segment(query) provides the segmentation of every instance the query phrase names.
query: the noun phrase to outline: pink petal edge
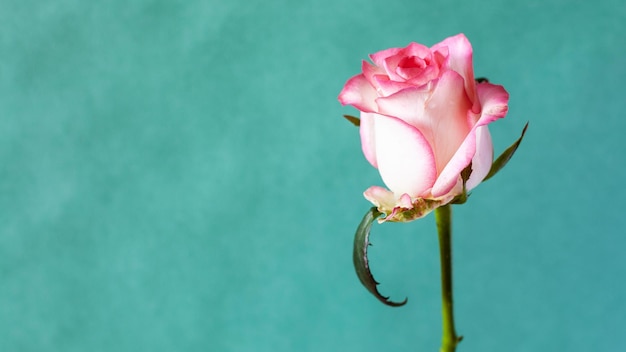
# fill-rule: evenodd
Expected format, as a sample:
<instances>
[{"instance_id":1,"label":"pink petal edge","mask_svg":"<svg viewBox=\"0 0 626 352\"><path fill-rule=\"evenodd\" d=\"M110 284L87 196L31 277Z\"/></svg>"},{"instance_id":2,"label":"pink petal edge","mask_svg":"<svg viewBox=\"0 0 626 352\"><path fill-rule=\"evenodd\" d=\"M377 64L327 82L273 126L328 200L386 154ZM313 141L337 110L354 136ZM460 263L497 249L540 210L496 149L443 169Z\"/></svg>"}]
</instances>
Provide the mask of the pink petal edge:
<instances>
[{"instance_id":1,"label":"pink petal edge","mask_svg":"<svg viewBox=\"0 0 626 352\"><path fill-rule=\"evenodd\" d=\"M477 143L477 138L476 131L478 127L485 126L494 121L505 116L508 109L508 94L502 86L485 83L477 85L477 92L483 109L480 117L452 158L444 168L435 182L431 191L433 197L439 197L449 192L454 186L458 180L460 173L472 160L476 153Z\"/></svg>"},{"instance_id":2,"label":"pink petal edge","mask_svg":"<svg viewBox=\"0 0 626 352\"><path fill-rule=\"evenodd\" d=\"M465 79L465 88L469 97L472 102L477 103L476 94L476 85L474 79L473 64L472 60L473 52L472 46L467 37L462 33L446 38L441 42L433 46L431 50L436 51L448 47L448 64L449 68L459 73Z\"/></svg>"},{"instance_id":3,"label":"pink petal edge","mask_svg":"<svg viewBox=\"0 0 626 352\"><path fill-rule=\"evenodd\" d=\"M431 142L436 158L437 168L440 174L452 158L471 130L471 125L467 119L468 113L472 107L472 103L469 99L465 90L463 77L455 71L445 71L438 81L432 94L425 107L423 119L429 125L427 130L431 131L433 140Z\"/></svg>"},{"instance_id":4,"label":"pink petal edge","mask_svg":"<svg viewBox=\"0 0 626 352\"><path fill-rule=\"evenodd\" d=\"M426 86L422 87L413 87L407 88L389 96L377 98L376 103L379 109L379 113L396 117L417 128L423 133L429 142L433 139L430 130L430 122L424 118L424 106L426 101L430 96L430 92Z\"/></svg>"},{"instance_id":5,"label":"pink petal edge","mask_svg":"<svg viewBox=\"0 0 626 352\"><path fill-rule=\"evenodd\" d=\"M393 209L396 205L397 202L394 193L382 187L378 186L371 186L363 193L364 197L369 201L380 209Z\"/></svg>"},{"instance_id":6,"label":"pink petal edge","mask_svg":"<svg viewBox=\"0 0 626 352\"><path fill-rule=\"evenodd\" d=\"M395 55L399 52L403 50L402 48L389 48L370 55L370 58L375 65L381 68L385 67L384 66L384 60L389 57Z\"/></svg>"},{"instance_id":7,"label":"pink petal edge","mask_svg":"<svg viewBox=\"0 0 626 352\"><path fill-rule=\"evenodd\" d=\"M342 105L351 105L361 111L370 112L375 112L377 108L375 102L377 95L376 91L367 80L363 74L359 74L349 79L340 93L338 99Z\"/></svg>"}]
</instances>

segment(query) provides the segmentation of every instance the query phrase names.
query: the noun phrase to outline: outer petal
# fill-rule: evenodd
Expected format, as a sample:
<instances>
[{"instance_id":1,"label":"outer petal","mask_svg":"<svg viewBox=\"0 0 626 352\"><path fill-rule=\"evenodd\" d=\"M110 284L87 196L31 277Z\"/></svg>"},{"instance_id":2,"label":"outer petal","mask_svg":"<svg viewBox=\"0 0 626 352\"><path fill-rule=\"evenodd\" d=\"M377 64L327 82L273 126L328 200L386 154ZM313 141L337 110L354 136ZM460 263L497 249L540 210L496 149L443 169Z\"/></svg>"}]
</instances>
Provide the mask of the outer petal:
<instances>
[{"instance_id":1,"label":"outer petal","mask_svg":"<svg viewBox=\"0 0 626 352\"><path fill-rule=\"evenodd\" d=\"M442 171L434 184L431 192L433 197L439 197L448 193L455 185L458 182L461 171L471 162L475 152L476 146L476 136L475 129L473 129L450 161Z\"/></svg>"},{"instance_id":2,"label":"outer petal","mask_svg":"<svg viewBox=\"0 0 626 352\"><path fill-rule=\"evenodd\" d=\"M493 160L493 146L491 137L487 126L481 126L476 129L476 151L474 156L472 159L472 173L466 183L466 189L468 191L476 187L484 178L489 173Z\"/></svg>"},{"instance_id":3,"label":"outer petal","mask_svg":"<svg viewBox=\"0 0 626 352\"><path fill-rule=\"evenodd\" d=\"M338 99L342 105L352 105L359 110L367 112L376 112L376 107L375 100L377 97L376 91L362 74L360 74L349 79L340 93Z\"/></svg>"},{"instance_id":4,"label":"outer petal","mask_svg":"<svg viewBox=\"0 0 626 352\"><path fill-rule=\"evenodd\" d=\"M482 107L481 116L477 124L485 125L505 116L508 110L508 105L509 95L503 86L484 82L486 83L477 84L477 94Z\"/></svg>"},{"instance_id":5,"label":"outer petal","mask_svg":"<svg viewBox=\"0 0 626 352\"><path fill-rule=\"evenodd\" d=\"M376 159L379 171L383 180L390 190L399 195L406 193L413 197L420 196L432 187L436 177L436 167L433 153L430 145L418 129L397 118L381 115L374 115Z\"/></svg>"},{"instance_id":6,"label":"outer petal","mask_svg":"<svg viewBox=\"0 0 626 352\"><path fill-rule=\"evenodd\" d=\"M419 129L429 142L432 143L432 134L430 128L431 124L424 114L424 107L428 98L430 97L431 93L428 86L414 87L404 89L387 97L377 98L376 103L379 109L379 113L399 118L411 125Z\"/></svg>"},{"instance_id":7,"label":"outer petal","mask_svg":"<svg viewBox=\"0 0 626 352\"><path fill-rule=\"evenodd\" d=\"M360 117L361 117L359 130L361 139L362 150L366 158L370 163L370 164L376 168L378 168L376 157L376 148L374 118L375 114L369 113L361 112Z\"/></svg>"},{"instance_id":8,"label":"outer petal","mask_svg":"<svg viewBox=\"0 0 626 352\"><path fill-rule=\"evenodd\" d=\"M372 186L366 190L363 194L366 199L375 205L380 209L394 209L397 205L397 201L396 197L394 193L382 187L376 186Z\"/></svg>"},{"instance_id":9,"label":"outer petal","mask_svg":"<svg viewBox=\"0 0 626 352\"><path fill-rule=\"evenodd\" d=\"M487 83L483 83L477 86L477 94L480 100L483 109L479 119L474 126L452 158L439 175L433 187L432 192L433 197L437 197L446 194L454 185L457 181L460 173L473 159L477 148L477 130L480 126L484 126L496 120L505 116L508 109L508 94L502 86L495 85Z\"/></svg>"},{"instance_id":10,"label":"outer petal","mask_svg":"<svg viewBox=\"0 0 626 352\"><path fill-rule=\"evenodd\" d=\"M471 129L471 125L467 118L472 106L471 102L467 96L465 91L463 78L455 71L445 71L437 83L431 98L426 103L423 119L430 124L429 128L433 136L432 145L436 158L438 174L441 172L451 159Z\"/></svg>"},{"instance_id":11,"label":"outer petal","mask_svg":"<svg viewBox=\"0 0 626 352\"><path fill-rule=\"evenodd\" d=\"M376 102L380 113L400 118L411 125L418 128L429 142L436 157L437 169L440 173L461 144L471 128L471 124L467 120L468 113L471 108L471 104L465 92L463 78L454 71L446 71L438 81L431 83L436 86L433 91L429 91L429 86L416 87L405 89L388 97L378 98Z\"/></svg>"},{"instance_id":12,"label":"outer petal","mask_svg":"<svg viewBox=\"0 0 626 352\"><path fill-rule=\"evenodd\" d=\"M448 67L462 75L465 81L465 88L469 97L472 102L477 103L472 58L473 51L471 44L463 33L448 38L432 47L432 51L439 51L444 47L448 47Z\"/></svg>"}]
</instances>

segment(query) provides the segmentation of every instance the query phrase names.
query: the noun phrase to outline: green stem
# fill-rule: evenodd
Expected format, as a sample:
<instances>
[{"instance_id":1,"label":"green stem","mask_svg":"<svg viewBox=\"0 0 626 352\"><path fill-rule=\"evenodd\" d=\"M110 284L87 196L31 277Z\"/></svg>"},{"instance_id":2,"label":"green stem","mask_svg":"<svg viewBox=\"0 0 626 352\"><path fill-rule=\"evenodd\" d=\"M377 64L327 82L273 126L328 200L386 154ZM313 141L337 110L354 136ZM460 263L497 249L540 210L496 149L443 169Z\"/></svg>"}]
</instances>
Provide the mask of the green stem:
<instances>
[{"instance_id":1,"label":"green stem","mask_svg":"<svg viewBox=\"0 0 626 352\"><path fill-rule=\"evenodd\" d=\"M441 270L442 298L442 317L443 329L442 342L440 352L454 352L458 343L462 338L457 337L454 325L453 305L452 282L451 222L451 205L446 205L435 209L435 218L438 230L439 238Z\"/></svg>"}]
</instances>

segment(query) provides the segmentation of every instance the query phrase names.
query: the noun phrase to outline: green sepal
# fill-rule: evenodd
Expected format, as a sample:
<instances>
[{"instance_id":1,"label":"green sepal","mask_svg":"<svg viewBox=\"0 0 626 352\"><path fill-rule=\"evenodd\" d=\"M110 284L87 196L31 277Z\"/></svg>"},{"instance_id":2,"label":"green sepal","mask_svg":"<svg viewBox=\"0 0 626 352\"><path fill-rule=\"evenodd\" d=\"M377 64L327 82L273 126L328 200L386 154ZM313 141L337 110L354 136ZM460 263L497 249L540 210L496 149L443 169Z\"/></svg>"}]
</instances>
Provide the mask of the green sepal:
<instances>
[{"instance_id":1,"label":"green sepal","mask_svg":"<svg viewBox=\"0 0 626 352\"><path fill-rule=\"evenodd\" d=\"M356 232L354 241L353 258L354 265L358 278L368 291L372 293L377 299L388 306L397 307L401 306L407 303L407 298L402 302L397 302L389 301L389 297L385 297L380 294L377 289L378 282L374 278L370 270L367 254L368 245L370 245L369 240L370 229L373 221L383 214L378 211L376 207L372 207L365 215L358 227Z\"/></svg>"},{"instance_id":2,"label":"green sepal","mask_svg":"<svg viewBox=\"0 0 626 352\"><path fill-rule=\"evenodd\" d=\"M354 116L348 115L343 115L344 119L345 118L353 124L358 127L360 126L360 119Z\"/></svg>"},{"instance_id":3,"label":"green sepal","mask_svg":"<svg viewBox=\"0 0 626 352\"><path fill-rule=\"evenodd\" d=\"M512 157L516 151L520 144L526 132L528 126L528 122L527 122L518 140L510 146L493 162L489 172L483 180L483 182L494 176L498 172L505 166Z\"/></svg>"}]
</instances>

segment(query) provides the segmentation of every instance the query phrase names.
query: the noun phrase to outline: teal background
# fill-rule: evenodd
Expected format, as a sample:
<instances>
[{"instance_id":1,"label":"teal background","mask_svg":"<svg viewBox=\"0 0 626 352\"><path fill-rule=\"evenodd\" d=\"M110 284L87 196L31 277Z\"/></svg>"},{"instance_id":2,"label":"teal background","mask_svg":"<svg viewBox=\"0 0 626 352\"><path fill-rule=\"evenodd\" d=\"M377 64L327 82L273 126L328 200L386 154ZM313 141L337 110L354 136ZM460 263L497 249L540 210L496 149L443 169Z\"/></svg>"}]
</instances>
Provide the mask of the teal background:
<instances>
[{"instance_id":1,"label":"teal background","mask_svg":"<svg viewBox=\"0 0 626 352\"><path fill-rule=\"evenodd\" d=\"M336 102L338 93L371 52L416 41L429 45L463 31L474 45L475 73L505 86L511 95L509 115L491 126L497 153L514 141L527 120L531 125L519 152L503 172L475 190L468 204L454 209L455 288L457 329L465 338L457 351L617 351L626 349L624 177L626 82L626 3L620 0L577 2L561 0L422 1L409 0L199 1L0 1L0 351L438 351L440 338L438 244L432 216L409 224L374 225L370 260L381 291L395 299L410 298L405 308L386 308L359 284L350 261L353 232L369 206L361 192L373 184L383 185L376 171L362 157L357 130L340 116L357 112Z\"/></svg>"}]
</instances>

